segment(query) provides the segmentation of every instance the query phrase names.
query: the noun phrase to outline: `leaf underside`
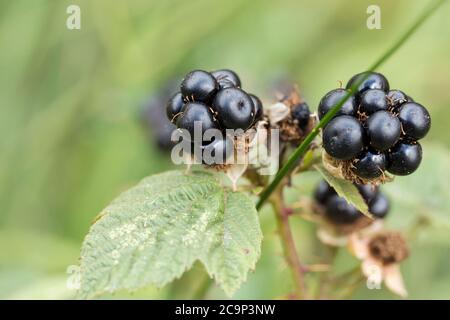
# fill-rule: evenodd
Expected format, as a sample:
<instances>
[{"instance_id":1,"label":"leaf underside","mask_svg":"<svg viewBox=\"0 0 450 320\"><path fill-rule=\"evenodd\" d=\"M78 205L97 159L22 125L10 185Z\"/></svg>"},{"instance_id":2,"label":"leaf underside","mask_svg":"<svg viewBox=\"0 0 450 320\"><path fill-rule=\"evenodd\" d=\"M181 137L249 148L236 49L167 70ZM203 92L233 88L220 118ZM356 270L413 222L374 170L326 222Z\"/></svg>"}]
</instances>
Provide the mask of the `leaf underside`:
<instances>
[{"instance_id":1,"label":"leaf underside","mask_svg":"<svg viewBox=\"0 0 450 320\"><path fill-rule=\"evenodd\" d=\"M262 237L256 210L252 201L245 194L224 189L214 175L204 172L196 172L186 175L180 171L172 171L145 178L138 185L123 193L106 208L91 228L83 243L80 269L81 277L80 298L90 298L106 292L113 292L121 289L134 290L150 285L161 287L179 277L198 260L203 263L207 271L228 295L232 295L246 279L248 271L254 268L259 257Z\"/></svg>"}]
</instances>

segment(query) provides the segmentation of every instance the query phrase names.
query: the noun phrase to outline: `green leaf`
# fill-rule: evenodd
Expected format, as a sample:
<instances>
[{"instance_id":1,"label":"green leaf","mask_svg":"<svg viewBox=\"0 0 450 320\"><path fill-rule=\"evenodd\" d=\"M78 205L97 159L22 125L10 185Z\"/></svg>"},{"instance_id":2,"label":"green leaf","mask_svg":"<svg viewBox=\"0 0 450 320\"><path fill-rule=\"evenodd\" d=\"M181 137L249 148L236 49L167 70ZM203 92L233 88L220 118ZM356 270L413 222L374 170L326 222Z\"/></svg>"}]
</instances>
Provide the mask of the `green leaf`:
<instances>
[{"instance_id":1,"label":"green leaf","mask_svg":"<svg viewBox=\"0 0 450 320\"><path fill-rule=\"evenodd\" d=\"M257 212L251 199L243 193L230 191L222 187L214 175L204 172L196 172L186 175L178 171L172 171L146 178L136 186L123 193L104 210L91 228L84 241L81 253L81 286L79 292L80 298L89 298L107 292L114 292L120 289L134 290L149 285L160 287L179 277L198 260L204 264L207 271L228 295L232 295L246 279L248 271L254 268L259 257L262 237Z\"/></svg>"},{"instance_id":2,"label":"green leaf","mask_svg":"<svg viewBox=\"0 0 450 320\"><path fill-rule=\"evenodd\" d=\"M335 190L339 196L344 198L351 204L368 217L372 218L372 215L369 213L367 205L356 187L350 182L346 180L335 177L330 173L321 165L315 165L314 167L323 177Z\"/></svg>"}]
</instances>

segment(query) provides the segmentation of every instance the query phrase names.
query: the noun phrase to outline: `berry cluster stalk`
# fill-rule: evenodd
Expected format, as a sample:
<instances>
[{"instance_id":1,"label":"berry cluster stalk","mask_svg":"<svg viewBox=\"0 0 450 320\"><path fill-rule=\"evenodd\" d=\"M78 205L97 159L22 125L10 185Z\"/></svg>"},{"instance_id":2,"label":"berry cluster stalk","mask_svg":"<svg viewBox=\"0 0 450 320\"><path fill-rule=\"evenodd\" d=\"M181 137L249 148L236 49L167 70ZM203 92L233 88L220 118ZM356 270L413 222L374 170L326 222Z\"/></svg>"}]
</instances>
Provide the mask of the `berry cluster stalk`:
<instances>
[{"instance_id":1,"label":"berry cluster stalk","mask_svg":"<svg viewBox=\"0 0 450 320\"><path fill-rule=\"evenodd\" d=\"M291 155L285 164L277 173L272 181L262 192L256 207L259 210L265 202L274 191L286 175L290 173L295 166L299 158L302 157L320 131L334 116L348 99L356 93L358 86L370 75L367 72L364 76L359 78L353 85L344 97L331 109L327 113L311 132L307 136L304 140ZM366 71L375 71L380 66L401 47L404 42L443 4L446 0L439 0L432 3L403 35Z\"/></svg>"},{"instance_id":2,"label":"berry cluster stalk","mask_svg":"<svg viewBox=\"0 0 450 320\"><path fill-rule=\"evenodd\" d=\"M283 202L282 185L280 185L275 192L274 196L271 198L271 202L276 215L278 230L285 257L291 271L294 280L295 290L293 297L296 299L304 299L306 294L305 288L303 268L298 257L294 239L293 238L289 222L289 216L286 212L286 209Z\"/></svg>"}]
</instances>

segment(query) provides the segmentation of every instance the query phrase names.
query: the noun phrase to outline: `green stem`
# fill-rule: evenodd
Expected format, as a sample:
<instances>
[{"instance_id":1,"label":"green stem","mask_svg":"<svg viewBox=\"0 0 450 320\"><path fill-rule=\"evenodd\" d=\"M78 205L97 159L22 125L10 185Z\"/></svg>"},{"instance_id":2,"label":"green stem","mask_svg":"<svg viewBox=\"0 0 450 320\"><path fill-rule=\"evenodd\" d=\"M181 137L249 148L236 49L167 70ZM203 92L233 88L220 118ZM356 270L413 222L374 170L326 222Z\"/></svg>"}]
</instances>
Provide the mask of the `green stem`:
<instances>
[{"instance_id":1,"label":"green stem","mask_svg":"<svg viewBox=\"0 0 450 320\"><path fill-rule=\"evenodd\" d=\"M302 265L299 259L289 223L289 218L285 211L285 210L282 192L282 188L279 187L271 199L271 202L275 212L279 236L280 236L284 254L287 263L291 271L294 280L295 290L294 297L297 299L304 299L305 295L305 287L303 269Z\"/></svg>"},{"instance_id":2,"label":"green stem","mask_svg":"<svg viewBox=\"0 0 450 320\"><path fill-rule=\"evenodd\" d=\"M299 146L291 155L284 166L279 170L272 181L262 193L256 207L259 210L286 175L295 167L297 161L308 149L310 145L318 134L320 129L324 127L334 116L348 99L355 94L357 87L370 75L366 73L364 76L360 77L348 91L346 95L330 110L307 136ZM446 1L444 0L439 0L431 4L405 33L366 71L373 71L384 63L430 16L441 5Z\"/></svg>"}]
</instances>

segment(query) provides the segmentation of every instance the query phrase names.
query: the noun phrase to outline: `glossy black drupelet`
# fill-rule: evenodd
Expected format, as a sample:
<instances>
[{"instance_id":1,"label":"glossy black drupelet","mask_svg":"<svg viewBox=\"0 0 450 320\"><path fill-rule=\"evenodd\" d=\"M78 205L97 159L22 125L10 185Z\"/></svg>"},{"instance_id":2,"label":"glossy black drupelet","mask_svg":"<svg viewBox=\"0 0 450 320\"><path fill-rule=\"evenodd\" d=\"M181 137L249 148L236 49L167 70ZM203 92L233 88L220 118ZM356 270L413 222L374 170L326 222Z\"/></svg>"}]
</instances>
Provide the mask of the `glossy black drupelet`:
<instances>
[{"instance_id":1,"label":"glossy black drupelet","mask_svg":"<svg viewBox=\"0 0 450 320\"><path fill-rule=\"evenodd\" d=\"M250 96L242 90L238 88L227 88L219 91L215 97L212 106L215 112L219 113L219 121L222 126L229 129L241 129L246 130L252 125L253 121L254 104Z\"/></svg>"},{"instance_id":2,"label":"glossy black drupelet","mask_svg":"<svg viewBox=\"0 0 450 320\"><path fill-rule=\"evenodd\" d=\"M355 161L353 161L353 167L352 169L355 174L362 178L368 179L372 179L381 176L386 168L386 157L384 153L377 152L372 150L366 150L356 157Z\"/></svg>"},{"instance_id":3,"label":"glossy black drupelet","mask_svg":"<svg viewBox=\"0 0 450 320\"><path fill-rule=\"evenodd\" d=\"M222 70L218 70L211 72L211 75L215 78L219 85L220 89L222 89L232 87L241 87L241 83L240 79L237 74L233 71L228 69L220 69Z\"/></svg>"},{"instance_id":4,"label":"glossy black drupelet","mask_svg":"<svg viewBox=\"0 0 450 320\"><path fill-rule=\"evenodd\" d=\"M209 73L205 71L201 70L194 70L186 75L181 84L181 92L185 101L206 103L207 104L212 101L212 99L219 88L219 85L216 79Z\"/></svg>"},{"instance_id":5,"label":"glossy black drupelet","mask_svg":"<svg viewBox=\"0 0 450 320\"><path fill-rule=\"evenodd\" d=\"M349 116L339 116L330 121L325 128L323 132L323 146L327 153L333 157L340 160L348 160L353 158L362 151L364 144L364 130L360 123L356 118Z\"/></svg>"},{"instance_id":6,"label":"glossy black drupelet","mask_svg":"<svg viewBox=\"0 0 450 320\"><path fill-rule=\"evenodd\" d=\"M403 103L409 101L410 98L402 91L400 90L393 89L388 92L386 96L389 104L393 107L395 108L399 106Z\"/></svg>"},{"instance_id":7,"label":"glossy black drupelet","mask_svg":"<svg viewBox=\"0 0 450 320\"><path fill-rule=\"evenodd\" d=\"M346 86L346 89L350 89L354 84L362 78L369 73L368 77L357 87L357 95L359 96L366 91L370 89L378 89L388 93L389 89L389 83L386 78L382 74L374 72L364 72L355 75L349 80Z\"/></svg>"},{"instance_id":8,"label":"glossy black drupelet","mask_svg":"<svg viewBox=\"0 0 450 320\"><path fill-rule=\"evenodd\" d=\"M399 142L391 151L388 155L388 165L387 170L391 173L397 175L408 175L414 172L419 166L421 162L422 158L422 150L421 146L418 142L412 143L403 142Z\"/></svg>"},{"instance_id":9,"label":"glossy black drupelet","mask_svg":"<svg viewBox=\"0 0 450 320\"><path fill-rule=\"evenodd\" d=\"M190 136L190 141L194 141L199 142L203 140L203 135L207 129L218 129L218 124L214 119L212 114L207 105L197 102L190 102L185 105L182 114L178 117L177 124L177 128L187 130ZM200 128L199 132L202 136L194 136L195 132L195 128L196 122Z\"/></svg>"},{"instance_id":10,"label":"glossy black drupelet","mask_svg":"<svg viewBox=\"0 0 450 320\"><path fill-rule=\"evenodd\" d=\"M319 119L322 119L329 110L330 110L345 97L348 92L343 89L336 89L327 93L320 101L318 109L318 113ZM335 117L342 115L352 116L356 114L356 103L354 97L350 97L342 106L336 114Z\"/></svg>"},{"instance_id":11,"label":"glossy black drupelet","mask_svg":"<svg viewBox=\"0 0 450 320\"><path fill-rule=\"evenodd\" d=\"M366 115L370 115L378 111L384 111L388 109L388 102L386 98L386 94L383 90L375 89L371 89L366 91L361 95L360 106L360 112L364 112Z\"/></svg>"},{"instance_id":12,"label":"glossy black drupelet","mask_svg":"<svg viewBox=\"0 0 450 320\"><path fill-rule=\"evenodd\" d=\"M431 126L431 119L429 114L427 110L421 105L417 103L412 102L408 102L401 105L399 109L398 117L402 125L403 130L406 136L414 140L418 140L426 136Z\"/></svg>"},{"instance_id":13,"label":"glossy black drupelet","mask_svg":"<svg viewBox=\"0 0 450 320\"><path fill-rule=\"evenodd\" d=\"M399 140L401 132L401 127L399 119L391 113L386 111L378 111L369 117L367 121L365 126L368 139L371 147L378 151L385 151L391 147Z\"/></svg>"},{"instance_id":14,"label":"glossy black drupelet","mask_svg":"<svg viewBox=\"0 0 450 320\"><path fill-rule=\"evenodd\" d=\"M254 120L252 121L256 122L261 120L263 116L263 105L261 101L257 96L253 94L249 94L249 95L252 100L254 106L254 110L253 112L254 116Z\"/></svg>"}]
</instances>

